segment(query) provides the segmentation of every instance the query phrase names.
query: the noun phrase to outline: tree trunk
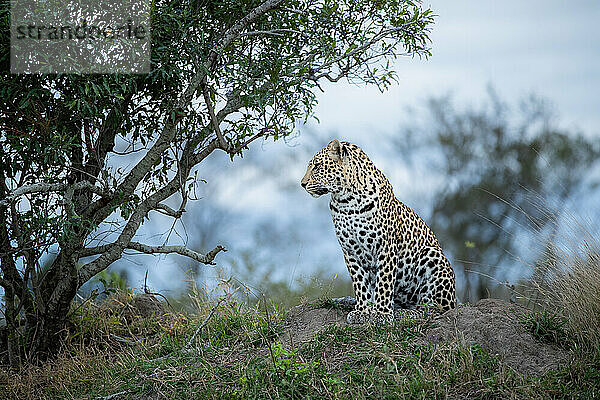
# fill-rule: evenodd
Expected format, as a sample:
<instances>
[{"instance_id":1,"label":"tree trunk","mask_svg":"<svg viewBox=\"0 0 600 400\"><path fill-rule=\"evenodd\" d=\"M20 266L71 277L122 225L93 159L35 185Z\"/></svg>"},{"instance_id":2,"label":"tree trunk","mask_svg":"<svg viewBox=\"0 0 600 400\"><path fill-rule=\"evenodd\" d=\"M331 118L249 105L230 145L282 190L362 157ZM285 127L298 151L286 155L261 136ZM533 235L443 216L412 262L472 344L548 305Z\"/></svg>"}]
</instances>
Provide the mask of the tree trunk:
<instances>
[{"instance_id":1,"label":"tree trunk","mask_svg":"<svg viewBox=\"0 0 600 400\"><path fill-rule=\"evenodd\" d=\"M52 264L40 285L40 299L36 299L38 315L35 325L30 325L26 327L27 354L31 357L43 360L58 351L60 343L60 333L64 330L70 308L78 287L76 259L73 255L66 255L63 250Z\"/></svg>"},{"instance_id":2,"label":"tree trunk","mask_svg":"<svg viewBox=\"0 0 600 400\"><path fill-rule=\"evenodd\" d=\"M43 361L58 351L61 341L60 332L64 331L67 313L54 315L48 314L41 316L38 320L36 325L30 328L27 333L27 340L26 351L29 361Z\"/></svg>"},{"instance_id":3,"label":"tree trunk","mask_svg":"<svg viewBox=\"0 0 600 400\"><path fill-rule=\"evenodd\" d=\"M7 348L9 364L12 368L18 368L20 365L20 353L18 337L17 319L15 315L14 299L14 295L12 287L7 287L5 290L5 301L6 303L5 316L7 324Z\"/></svg>"}]
</instances>

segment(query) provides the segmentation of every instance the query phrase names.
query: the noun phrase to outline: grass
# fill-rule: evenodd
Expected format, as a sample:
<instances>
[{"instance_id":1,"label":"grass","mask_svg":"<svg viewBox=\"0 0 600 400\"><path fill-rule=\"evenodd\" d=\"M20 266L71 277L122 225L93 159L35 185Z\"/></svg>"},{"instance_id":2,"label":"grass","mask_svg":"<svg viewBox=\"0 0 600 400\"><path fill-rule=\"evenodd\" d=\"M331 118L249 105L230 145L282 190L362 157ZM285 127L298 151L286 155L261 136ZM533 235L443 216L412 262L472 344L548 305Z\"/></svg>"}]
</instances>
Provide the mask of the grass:
<instances>
[{"instance_id":1,"label":"grass","mask_svg":"<svg viewBox=\"0 0 600 400\"><path fill-rule=\"evenodd\" d=\"M544 312L533 312L525 314L521 317L521 321L533 336L542 342L547 343L553 343L564 347L572 343L572 338L566 329L567 319L556 312L542 311Z\"/></svg>"},{"instance_id":2,"label":"grass","mask_svg":"<svg viewBox=\"0 0 600 400\"><path fill-rule=\"evenodd\" d=\"M559 321L563 330L572 337L576 345L589 352L600 353L600 241L591 227L579 218L567 215L561 223L561 229L549 239L540 261L535 266L535 271L531 280L532 292L530 296L536 299L539 307L543 310L551 310L552 321L547 321L551 326Z\"/></svg>"},{"instance_id":3,"label":"grass","mask_svg":"<svg viewBox=\"0 0 600 400\"><path fill-rule=\"evenodd\" d=\"M116 398L135 399L143 398L272 399L305 398L351 399L389 398L425 399L455 397L480 399L503 398L592 398L600 395L600 361L573 352L573 362L563 370L550 372L539 378L523 376L507 368L478 344L457 342L431 343L424 336L432 321L407 321L388 326L330 326L296 349L274 341L284 327L285 312L271 304L249 307L228 299L218 302L202 301L194 314L170 313L160 316L142 318L123 313L129 299L120 299L118 303L98 307L91 304L81 308L73 317L70 335L58 357L51 362L17 371L0 370L0 392L8 399L94 399L119 394ZM527 321L540 339L555 338L560 326L556 317L542 314ZM197 331L195 340L188 344ZM206 317L214 310L211 319Z\"/></svg>"}]
</instances>

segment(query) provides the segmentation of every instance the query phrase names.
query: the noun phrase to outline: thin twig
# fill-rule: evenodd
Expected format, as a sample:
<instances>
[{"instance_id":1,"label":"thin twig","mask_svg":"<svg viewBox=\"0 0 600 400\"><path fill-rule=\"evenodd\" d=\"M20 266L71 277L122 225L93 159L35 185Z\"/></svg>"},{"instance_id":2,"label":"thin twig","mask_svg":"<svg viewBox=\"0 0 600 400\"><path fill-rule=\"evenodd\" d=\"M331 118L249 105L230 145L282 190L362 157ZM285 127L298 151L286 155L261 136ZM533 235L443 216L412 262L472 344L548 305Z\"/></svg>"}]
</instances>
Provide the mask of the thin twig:
<instances>
[{"instance_id":1,"label":"thin twig","mask_svg":"<svg viewBox=\"0 0 600 400\"><path fill-rule=\"evenodd\" d=\"M101 294L105 292L99 293L97 289L93 289L88 298L83 300L78 306L70 311L67 317L67 318L72 315L76 312L85 304L92 299L96 297L99 294ZM83 299L83 297L82 297L77 294L77 295Z\"/></svg>"},{"instance_id":2,"label":"thin twig","mask_svg":"<svg viewBox=\"0 0 600 400\"><path fill-rule=\"evenodd\" d=\"M144 281L144 293L147 294L154 296L158 296L164 299L169 307L172 311L175 311L174 307L172 306L166 296L162 295L161 293L155 292L150 291L147 286L147 282L148 270L146 270Z\"/></svg>"},{"instance_id":3,"label":"thin twig","mask_svg":"<svg viewBox=\"0 0 600 400\"><path fill-rule=\"evenodd\" d=\"M127 390L123 391L109 395L102 397L97 397L94 399L99 400L110 400L118 397L119 396L131 393L131 390Z\"/></svg>"},{"instance_id":4,"label":"thin twig","mask_svg":"<svg viewBox=\"0 0 600 400\"><path fill-rule=\"evenodd\" d=\"M110 337L111 337L119 342L124 343L128 345L136 345L140 343L141 341L141 339L135 340L130 340L119 336L112 333L110 333Z\"/></svg>"},{"instance_id":5,"label":"thin twig","mask_svg":"<svg viewBox=\"0 0 600 400\"><path fill-rule=\"evenodd\" d=\"M210 319L214 314L216 310L223 300L224 299L220 299L212 308L208 315L204 320L198 327L188 342L184 347L183 349L186 349L190 347L200 332L206 325Z\"/></svg>"},{"instance_id":6,"label":"thin twig","mask_svg":"<svg viewBox=\"0 0 600 400\"><path fill-rule=\"evenodd\" d=\"M211 309L208 315L198 327L192 336L186 344L178 350L170 353L164 356L163 356L149 360L151 362L161 361L161 360L172 357L174 354L178 353L189 352L192 344L198 335L212 317L219 306L224 299L220 299Z\"/></svg>"}]
</instances>

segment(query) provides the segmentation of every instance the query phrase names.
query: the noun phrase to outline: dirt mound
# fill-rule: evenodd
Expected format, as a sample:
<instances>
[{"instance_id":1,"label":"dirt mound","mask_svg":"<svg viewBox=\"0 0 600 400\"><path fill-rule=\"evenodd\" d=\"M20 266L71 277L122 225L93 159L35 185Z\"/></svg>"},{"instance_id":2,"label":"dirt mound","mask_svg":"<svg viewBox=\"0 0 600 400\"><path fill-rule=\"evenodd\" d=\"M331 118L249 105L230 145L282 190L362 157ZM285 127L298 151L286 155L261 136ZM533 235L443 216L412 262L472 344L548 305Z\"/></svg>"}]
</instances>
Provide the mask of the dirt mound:
<instances>
[{"instance_id":1,"label":"dirt mound","mask_svg":"<svg viewBox=\"0 0 600 400\"><path fill-rule=\"evenodd\" d=\"M427 336L430 340L438 341L455 340L479 344L488 352L499 357L506 365L523 374L539 375L549 370L556 369L568 362L568 352L554 345L543 343L533 337L519 320L519 317L528 312L525 308L496 299L484 299L473 305L461 305L456 309L445 313L434 320L434 327L428 331Z\"/></svg>"},{"instance_id":2,"label":"dirt mound","mask_svg":"<svg viewBox=\"0 0 600 400\"><path fill-rule=\"evenodd\" d=\"M148 318L154 316L159 317L165 315L167 311L164 305L157 298L150 294L142 294L132 297L127 295L111 298L100 306L111 314L124 318L129 322L137 318Z\"/></svg>"},{"instance_id":3,"label":"dirt mound","mask_svg":"<svg viewBox=\"0 0 600 400\"><path fill-rule=\"evenodd\" d=\"M284 332L278 340L286 348L293 348L298 346L304 342L310 341L315 335L329 326L334 325L342 326L347 325L346 320L346 316L347 312L329 308L321 308L317 305L308 303L294 307L289 311L285 321Z\"/></svg>"},{"instance_id":4,"label":"dirt mound","mask_svg":"<svg viewBox=\"0 0 600 400\"><path fill-rule=\"evenodd\" d=\"M455 309L433 319L431 328L427 330L425 339L436 342L445 341L456 341L464 343L476 343L489 353L497 356L506 365L523 374L539 375L549 370L556 369L568 362L568 352L554 345L543 343L534 338L520 321L519 317L529 311L519 306L494 299L484 299L473 305L461 305ZM331 325L345 326L347 312L337 308L322 308L314 304L304 304L291 309L287 316L283 333L278 340L285 347L293 348L312 339L314 335Z\"/></svg>"},{"instance_id":5,"label":"dirt mound","mask_svg":"<svg viewBox=\"0 0 600 400\"><path fill-rule=\"evenodd\" d=\"M157 298L150 294L142 294L134 297L132 301L132 311L133 315L144 317L159 316L167 312L164 306Z\"/></svg>"}]
</instances>

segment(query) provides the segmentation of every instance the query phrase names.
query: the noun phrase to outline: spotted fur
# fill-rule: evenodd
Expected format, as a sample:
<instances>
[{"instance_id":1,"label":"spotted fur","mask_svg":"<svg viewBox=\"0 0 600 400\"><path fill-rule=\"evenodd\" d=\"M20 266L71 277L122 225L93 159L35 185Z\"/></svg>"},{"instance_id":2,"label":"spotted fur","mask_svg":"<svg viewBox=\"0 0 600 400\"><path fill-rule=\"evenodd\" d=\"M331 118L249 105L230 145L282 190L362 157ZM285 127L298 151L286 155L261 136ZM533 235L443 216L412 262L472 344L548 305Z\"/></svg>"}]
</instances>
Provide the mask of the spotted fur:
<instances>
[{"instance_id":1,"label":"spotted fur","mask_svg":"<svg viewBox=\"0 0 600 400\"><path fill-rule=\"evenodd\" d=\"M348 314L347 323L388 322L396 318L414 318L422 315L429 309L444 311L454 308L456 304L454 272L432 231L414 211L394 197L392 185L359 147L351 143L334 140L316 154L309 163L301 184L313 197L331 193L330 208L337 237L342 248L346 264L351 277L357 302L354 310Z\"/></svg>"}]
</instances>

